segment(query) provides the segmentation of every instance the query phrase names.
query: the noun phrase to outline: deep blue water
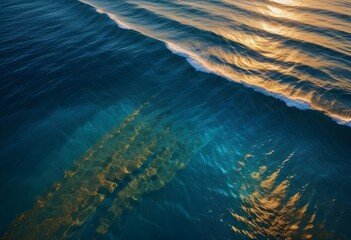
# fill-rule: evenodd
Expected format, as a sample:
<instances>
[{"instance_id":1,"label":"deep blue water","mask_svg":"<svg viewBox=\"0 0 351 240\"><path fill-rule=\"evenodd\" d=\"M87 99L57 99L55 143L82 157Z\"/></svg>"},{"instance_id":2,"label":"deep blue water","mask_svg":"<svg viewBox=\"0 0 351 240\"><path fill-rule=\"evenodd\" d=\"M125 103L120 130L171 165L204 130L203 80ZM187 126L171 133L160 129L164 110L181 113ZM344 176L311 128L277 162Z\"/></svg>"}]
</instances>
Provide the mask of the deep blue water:
<instances>
[{"instance_id":1,"label":"deep blue water","mask_svg":"<svg viewBox=\"0 0 351 240\"><path fill-rule=\"evenodd\" d=\"M213 0L209 1L123 0L37 0L33 1L1 0L0 5L0 231L1 239L350 239L351 232L351 1L321 1L285 0L245 1Z\"/></svg>"}]
</instances>

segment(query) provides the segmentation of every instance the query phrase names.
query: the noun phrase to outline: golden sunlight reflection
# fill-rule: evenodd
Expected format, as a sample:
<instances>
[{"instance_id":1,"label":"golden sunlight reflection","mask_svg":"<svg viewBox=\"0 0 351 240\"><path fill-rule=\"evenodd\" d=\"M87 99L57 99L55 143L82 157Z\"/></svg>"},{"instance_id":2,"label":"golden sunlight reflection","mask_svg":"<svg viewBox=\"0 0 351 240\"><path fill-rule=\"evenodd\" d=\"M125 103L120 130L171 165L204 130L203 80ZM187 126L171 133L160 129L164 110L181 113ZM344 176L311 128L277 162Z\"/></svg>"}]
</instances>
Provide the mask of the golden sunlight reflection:
<instances>
[{"instance_id":1,"label":"golden sunlight reflection","mask_svg":"<svg viewBox=\"0 0 351 240\"><path fill-rule=\"evenodd\" d=\"M274 6L268 5L266 7L267 10L262 10L262 13L265 15L270 15L274 17L279 17L288 19L297 20L299 17L292 11L285 10L282 8Z\"/></svg>"},{"instance_id":2,"label":"golden sunlight reflection","mask_svg":"<svg viewBox=\"0 0 351 240\"><path fill-rule=\"evenodd\" d=\"M327 66L331 64L316 56L312 56L298 48L292 48L284 45L283 41L266 36L256 34L237 31L227 28L219 28L214 30L218 34L227 39L236 43L240 43L250 49L257 52L269 60L276 62L281 64L286 63L307 64L315 68L319 68L323 66ZM265 31L273 34L280 35L290 38L303 39L302 32L296 31L293 29L282 26L279 24L274 24L263 22L258 22L256 27ZM252 66L253 70L256 66Z\"/></svg>"},{"instance_id":3,"label":"golden sunlight reflection","mask_svg":"<svg viewBox=\"0 0 351 240\"><path fill-rule=\"evenodd\" d=\"M327 85L333 85L336 81L328 81L322 80L307 72L301 66L309 65L307 66L317 69L322 69L331 65L332 63L317 55L308 52L301 49L293 43L287 45L288 40L307 42L315 42L323 46L329 46L330 38L321 36L315 33L301 30L290 25L283 24L280 22L267 20L253 21L246 16L241 16L232 20L239 21L242 19L251 26L264 32L246 31L241 31L228 26L224 23L214 27L205 17L197 16L196 18L186 17L183 14L173 11L173 8L167 8L165 5L159 6L152 4L141 3L140 6L165 17L190 26L195 26L199 29L213 33L228 40L228 47L224 47L220 45L211 46L210 44L195 41L186 44L193 48L201 49L203 57L212 56L221 60L224 66L228 64L243 69L249 73L256 72L256 76L249 74L237 73L235 75L231 69L229 73L224 73L223 69L219 71L226 76L231 75L233 80L237 81L241 80L255 86L259 86L270 92L278 93L293 99L300 99L304 102L310 102L311 98L297 90L297 92L283 91L276 92L275 90L282 88L275 86L271 87L260 85L261 81L254 82L257 78L261 79L267 77L269 81L273 80L268 75L273 71L278 72L285 76L294 78L301 82L310 82L319 87L323 88ZM296 21L302 21L303 17L302 13L293 11L291 7L287 9L282 6L275 4L252 4L234 3L246 8L253 8L270 18L276 16L280 15L285 18L289 18ZM230 46L238 43L253 51L257 52L259 56L252 55L250 52L238 52ZM202 7L192 2L191 7ZM344 47L335 45L337 48L341 49ZM218 73L217 67L213 71ZM188 1L184 6L188 6ZM270 82L268 85L273 86Z\"/></svg>"},{"instance_id":4,"label":"golden sunlight reflection","mask_svg":"<svg viewBox=\"0 0 351 240\"><path fill-rule=\"evenodd\" d=\"M246 178L245 176L249 170L245 169L246 164L243 162L238 164L238 170L244 181L240 188L240 210L229 209L229 211L236 221L231 227L234 232L250 239L258 239L262 238L275 239L312 239L314 232L316 228L319 232L323 232L321 225L316 223L316 208L308 203L304 197L305 187L298 192L293 192L290 186L292 177L288 176L284 178L281 172L285 164L294 156L291 154L283 161L279 167L272 172L264 165L260 166L257 170L251 173L251 178ZM253 161L246 158L242 161Z\"/></svg>"},{"instance_id":5,"label":"golden sunlight reflection","mask_svg":"<svg viewBox=\"0 0 351 240\"><path fill-rule=\"evenodd\" d=\"M301 5L302 3L298 0L269 0L272 2L278 3L283 5L294 6Z\"/></svg>"}]
</instances>

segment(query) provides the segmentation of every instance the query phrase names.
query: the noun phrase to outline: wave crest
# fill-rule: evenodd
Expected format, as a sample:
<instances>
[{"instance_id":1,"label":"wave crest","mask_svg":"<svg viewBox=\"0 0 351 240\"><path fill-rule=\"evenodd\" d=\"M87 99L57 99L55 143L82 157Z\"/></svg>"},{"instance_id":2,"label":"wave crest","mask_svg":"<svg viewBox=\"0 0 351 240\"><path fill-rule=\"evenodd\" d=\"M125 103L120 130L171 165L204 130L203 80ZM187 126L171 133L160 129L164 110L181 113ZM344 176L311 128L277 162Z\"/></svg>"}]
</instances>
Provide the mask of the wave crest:
<instances>
[{"instance_id":1,"label":"wave crest","mask_svg":"<svg viewBox=\"0 0 351 240\"><path fill-rule=\"evenodd\" d=\"M118 19L117 18L116 16L103 10L99 8L95 8L97 12L101 14L105 14L118 25L119 28L124 29L133 29L131 28L127 25L127 24L123 22Z\"/></svg>"},{"instance_id":2,"label":"wave crest","mask_svg":"<svg viewBox=\"0 0 351 240\"><path fill-rule=\"evenodd\" d=\"M261 78L236 73L229 67L224 64L220 64L212 62L211 59L200 53L186 46L181 46L163 39L155 38L160 41L164 42L166 46L172 53L185 58L190 65L196 70L206 73L211 73L232 81L239 83L256 91L283 101L288 107L295 107L302 110L312 109L321 112L330 117L337 123L351 127L351 113L346 109L337 106L334 108L324 107L330 105L327 101L323 101L318 96L318 101L315 101L316 97L316 92L304 92L291 86L288 84L277 83L268 82ZM127 24L119 20L115 15L86 2L80 1L94 8L99 14L105 14L118 25L119 28L124 29L128 29L136 31L148 37L148 35L137 29L132 28ZM342 109L339 112L338 109Z\"/></svg>"}]
</instances>

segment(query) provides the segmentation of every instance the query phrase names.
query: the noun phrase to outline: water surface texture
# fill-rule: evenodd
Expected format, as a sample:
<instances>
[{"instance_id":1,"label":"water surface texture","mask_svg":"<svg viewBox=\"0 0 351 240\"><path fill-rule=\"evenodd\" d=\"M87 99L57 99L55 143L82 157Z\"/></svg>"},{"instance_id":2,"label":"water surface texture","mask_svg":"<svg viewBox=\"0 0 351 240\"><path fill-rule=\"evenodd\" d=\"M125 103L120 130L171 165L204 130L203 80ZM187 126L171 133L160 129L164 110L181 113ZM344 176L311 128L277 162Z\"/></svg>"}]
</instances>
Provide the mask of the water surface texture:
<instances>
[{"instance_id":1,"label":"water surface texture","mask_svg":"<svg viewBox=\"0 0 351 240\"><path fill-rule=\"evenodd\" d=\"M33 1L1 0L0 8L0 239L305 239L350 239L351 230L351 1L261 0L249 1L221 0L80 0L39 0Z\"/></svg>"}]
</instances>

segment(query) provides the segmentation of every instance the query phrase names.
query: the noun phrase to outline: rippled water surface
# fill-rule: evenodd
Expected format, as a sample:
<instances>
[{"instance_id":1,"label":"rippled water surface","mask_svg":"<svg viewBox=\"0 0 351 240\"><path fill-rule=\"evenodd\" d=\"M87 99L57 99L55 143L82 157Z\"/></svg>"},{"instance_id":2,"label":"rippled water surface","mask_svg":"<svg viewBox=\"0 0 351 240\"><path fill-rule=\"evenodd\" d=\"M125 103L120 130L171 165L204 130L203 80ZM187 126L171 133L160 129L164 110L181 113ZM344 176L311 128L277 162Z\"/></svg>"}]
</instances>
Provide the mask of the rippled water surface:
<instances>
[{"instance_id":1,"label":"rippled water surface","mask_svg":"<svg viewBox=\"0 0 351 240\"><path fill-rule=\"evenodd\" d=\"M253 1L227 0L80 0L38 0L34 1L2 0L0 7L0 239L349 239L351 233L351 1L257 0Z\"/></svg>"}]
</instances>

